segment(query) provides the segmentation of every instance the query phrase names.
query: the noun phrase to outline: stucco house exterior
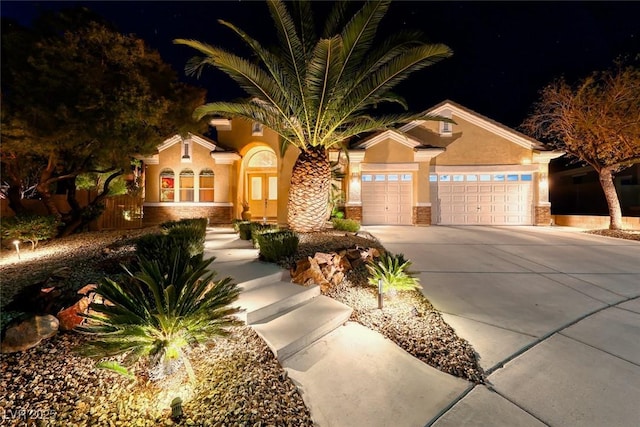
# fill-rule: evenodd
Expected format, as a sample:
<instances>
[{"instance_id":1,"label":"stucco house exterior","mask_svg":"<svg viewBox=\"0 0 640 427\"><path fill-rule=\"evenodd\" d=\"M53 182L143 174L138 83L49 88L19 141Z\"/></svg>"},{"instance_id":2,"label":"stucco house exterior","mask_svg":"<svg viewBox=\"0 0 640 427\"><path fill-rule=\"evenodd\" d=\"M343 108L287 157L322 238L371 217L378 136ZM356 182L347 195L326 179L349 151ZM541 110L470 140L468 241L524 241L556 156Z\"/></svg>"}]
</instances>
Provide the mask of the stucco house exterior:
<instances>
[{"instance_id":1,"label":"stucco house exterior","mask_svg":"<svg viewBox=\"0 0 640 427\"><path fill-rule=\"evenodd\" d=\"M550 221L548 178L548 162L564 153L547 150L537 141L447 99L426 112L450 118L456 123L425 121L414 121L395 130L386 130L350 144L347 156L340 156L346 177L340 184L345 194L346 217L360 220L364 225L381 224L420 225L443 224L506 225L548 225ZM156 155L142 159L145 165L144 223L150 224L178 218L204 216L213 224L224 224L241 215L243 203L248 203L253 219L286 224L287 197L292 168L298 153L296 149L290 148L281 156L278 135L271 130L245 120L213 119L210 124L218 131L216 142L194 134L184 138L176 135L161 144ZM331 159L338 159L337 153L331 153Z\"/></svg>"}]
</instances>

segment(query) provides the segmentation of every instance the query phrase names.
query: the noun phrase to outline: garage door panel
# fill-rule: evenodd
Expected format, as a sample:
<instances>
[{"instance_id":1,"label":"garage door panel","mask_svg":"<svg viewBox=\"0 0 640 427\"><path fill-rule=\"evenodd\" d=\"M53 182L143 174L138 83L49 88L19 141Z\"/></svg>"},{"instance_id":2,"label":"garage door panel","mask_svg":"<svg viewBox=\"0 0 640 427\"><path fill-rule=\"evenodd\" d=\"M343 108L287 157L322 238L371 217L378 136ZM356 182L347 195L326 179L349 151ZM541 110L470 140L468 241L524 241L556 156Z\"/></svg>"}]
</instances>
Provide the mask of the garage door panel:
<instances>
[{"instance_id":1,"label":"garage door panel","mask_svg":"<svg viewBox=\"0 0 640 427\"><path fill-rule=\"evenodd\" d=\"M470 182L450 181L438 181L437 186L438 217L436 222L443 224L476 224L499 225L517 225L532 224L532 210L533 182L528 179L518 181L520 175L495 173L490 175L477 173L464 175L467 177L471 176ZM482 176L484 180L474 181L478 176Z\"/></svg>"},{"instance_id":2,"label":"garage door panel","mask_svg":"<svg viewBox=\"0 0 640 427\"><path fill-rule=\"evenodd\" d=\"M362 180L362 194L363 224L412 224L412 219L413 213L412 202L413 186L411 173L404 173L395 172L391 173L374 173L368 174L372 180Z\"/></svg>"}]
</instances>

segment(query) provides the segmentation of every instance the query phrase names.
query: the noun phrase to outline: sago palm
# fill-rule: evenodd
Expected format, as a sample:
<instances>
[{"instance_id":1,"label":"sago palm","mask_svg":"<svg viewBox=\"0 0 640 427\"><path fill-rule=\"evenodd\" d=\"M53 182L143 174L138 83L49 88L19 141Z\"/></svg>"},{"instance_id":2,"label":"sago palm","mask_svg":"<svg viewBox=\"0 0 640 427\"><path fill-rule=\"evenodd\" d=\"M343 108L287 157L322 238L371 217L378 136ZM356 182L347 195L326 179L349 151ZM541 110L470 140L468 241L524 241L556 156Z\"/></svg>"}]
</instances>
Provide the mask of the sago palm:
<instances>
[{"instance_id":1,"label":"sago palm","mask_svg":"<svg viewBox=\"0 0 640 427\"><path fill-rule=\"evenodd\" d=\"M412 264L410 261L405 259L403 254L396 254L386 253L381 255L379 259L368 262L366 266L369 271L370 275L368 279L368 283L373 286L378 286L378 281L382 280L383 290L385 293L391 290L405 291L408 290L416 290L421 288L418 277L415 277L415 273L408 271Z\"/></svg>"},{"instance_id":2,"label":"sago palm","mask_svg":"<svg viewBox=\"0 0 640 427\"><path fill-rule=\"evenodd\" d=\"M158 377L171 372L176 365L184 364L191 379L194 373L183 351L184 347L228 334L227 328L239 323L233 315L239 310L230 306L239 296L239 288L228 278L214 281L215 272L207 270L213 259L188 262L189 256L178 250L174 250L173 263L168 266L160 266L157 261L150 261L143 258L139 259L140 272L130 273L128 279L120 283L106 278L96 291L106 303L92 303L90 307L93 313L85 315L88 323L76 329L93 336L92 340L78 351L83 355L96 358L125 354L124 365L130 365L142 358L149 358L151 373Z\"/></svg>"},{"instance_id":3,"label":"sago palm","mask_svg":"<svg viewBox=\"0 0 640 427\"><path fill-rule=\"evenodd\" d=\"M221 48L194 40L178 39L175 43L191 46L205 55L190 60L186 68L187 72L199 74L204 66L211 65L223 71L239 84L249 95L249 100L237 102L212 102L196 109L195 116L218 115L243 118L260 123L279 134L282 142L281 155L290 146L298 147L300 153L292 171L288 207L288 223L295 231L311 231L321 229L329 216L328 201L331 176L327 148L341 148L351 137L418 119L429 119L433 117L408 113L385 114L373 109L383 103L397 103L406 108L404 100L390 90L412 73L451 55L451 50L443 44L430 44L422 41L419 33L399 30L385 40L376 39L377 29L389 6L389 1L368 1L342 26L349 2L336 2L320 38L316 34L309 2L294 3L295 20L283 1L269 0L268 4L280 45L269 49L229 22L218 21L232 30L250 47L258 62L238 56Z\"/></svg>"}]
</instances>

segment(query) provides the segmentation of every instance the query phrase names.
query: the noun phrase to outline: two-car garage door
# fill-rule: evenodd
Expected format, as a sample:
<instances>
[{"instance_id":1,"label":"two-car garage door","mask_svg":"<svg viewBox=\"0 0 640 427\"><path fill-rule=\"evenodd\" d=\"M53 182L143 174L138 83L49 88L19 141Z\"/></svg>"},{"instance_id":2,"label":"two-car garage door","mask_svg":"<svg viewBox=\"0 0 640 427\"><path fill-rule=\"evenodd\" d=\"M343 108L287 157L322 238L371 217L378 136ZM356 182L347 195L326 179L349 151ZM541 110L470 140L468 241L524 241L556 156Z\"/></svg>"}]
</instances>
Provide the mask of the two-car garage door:
<instances>
[{"instance_id":1,"label":"two-car garage door","mask_svg":"<svg viewBox=\"0 0 640 427\"><path fill-rule=\"evenodd\" d=\"M451 174L431 175L430 181L437 184L437 196L438 204L434 223L446 225L532 225L532 212L533 184L531 173L501 173L481 174L467 173L465 174Z\"/></svg>"}]
</instances>

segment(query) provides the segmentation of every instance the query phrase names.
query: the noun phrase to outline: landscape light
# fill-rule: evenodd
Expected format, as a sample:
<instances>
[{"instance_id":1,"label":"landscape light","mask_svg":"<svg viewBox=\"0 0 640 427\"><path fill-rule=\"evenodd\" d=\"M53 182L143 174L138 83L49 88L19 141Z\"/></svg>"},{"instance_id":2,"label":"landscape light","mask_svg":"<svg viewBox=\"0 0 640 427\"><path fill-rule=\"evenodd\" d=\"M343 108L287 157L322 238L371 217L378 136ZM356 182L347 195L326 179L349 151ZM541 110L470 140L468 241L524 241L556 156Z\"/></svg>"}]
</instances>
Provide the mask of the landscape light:
<instances>
[{"instance_id":1,"label":"landscape light","mask_svg":"<svg viewBox=\"0 0 640 427\"><path fill-rule=\"evenodd\" d=\"M179 397L177 397L172 400L171 404L171 408L172 414L171 416L172 420L176 421L180 419L181 418L183 414L182 406L183 400Z\"/></svg>"},{"instance_id":2,"label":"landscape light","mask_svg":"<svg viewBox=\"0 0 640 427\"><path fill-rule=\"evenodd\" d=\"M18 257L19 261L21 259L20 255L19 244L20 246L20 242L19 240L15 240L11 243L13 243L16 249L16 250Z\"/></svg>"},{"instance_id":3,"label":"landscape light","mask_svg":"<svg viewBox=\"0 0 640 427\"><path fill-rule=\"evenodd\" d=\"M379 279L378 282L378 308L381 309L383 308L383 288L382 279Z\"/></svg>"}]
</instances>

